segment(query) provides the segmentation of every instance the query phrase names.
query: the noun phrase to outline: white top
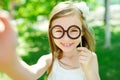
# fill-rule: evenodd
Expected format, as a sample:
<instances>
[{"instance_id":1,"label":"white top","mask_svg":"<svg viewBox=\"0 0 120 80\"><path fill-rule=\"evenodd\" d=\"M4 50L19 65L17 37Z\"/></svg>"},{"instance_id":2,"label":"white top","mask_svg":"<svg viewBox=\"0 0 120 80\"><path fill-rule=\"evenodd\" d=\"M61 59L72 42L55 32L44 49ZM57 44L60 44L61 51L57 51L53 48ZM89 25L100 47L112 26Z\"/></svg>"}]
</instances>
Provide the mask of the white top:
<instances>
[{"instance_id":1,"label":"white top","mask_svg":"<svg viewBox=\"0 0 120 80\"><path fill-rule=\"evenodd\" d=\"M85 76L84 75L81 67L77 69L66 69L60 66L59 63L58 59L56 59L53 64L53 67L51 72L49 76L48 75L48 80L86 80Z\"/></svg>"}]
</instances>

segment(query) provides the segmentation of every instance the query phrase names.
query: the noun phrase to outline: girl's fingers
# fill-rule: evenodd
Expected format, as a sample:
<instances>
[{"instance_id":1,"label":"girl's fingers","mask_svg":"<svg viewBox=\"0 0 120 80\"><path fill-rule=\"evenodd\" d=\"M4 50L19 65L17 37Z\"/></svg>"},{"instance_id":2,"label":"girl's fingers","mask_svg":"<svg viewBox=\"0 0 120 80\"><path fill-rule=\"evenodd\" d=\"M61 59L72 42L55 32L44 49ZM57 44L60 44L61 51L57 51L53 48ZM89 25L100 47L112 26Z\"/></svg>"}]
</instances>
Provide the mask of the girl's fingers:
<instances>
[{"instance_id":1,"label":"girl's fingers","mask_svg":"<svg viewBox=\"0 0 120 80\"><path fill-rule=\"evenodd\" d=\"M9 24L10 20L10 16L8 12L3 10L0 10L0 32L2 32L9 29L10 27L10 22Z\"/></svg>"},{"instance_id":2,"label":"girl's fingers","mask_svg":"<svg viewBox=\"0 0 120 80\"><path fill-rule=\"evenodd\" d=\"M81 50L79 51L84 50L87 48L85 47L77 47L77 50Z\"/></svg>"},{"instance_id":3,"label":"girl's fingers","mask_svg":"<svg viewBox=\"0 0 120 80\"><path fill-rule=\"evenodd\" d=\"M10 22L9 14L8 14L3 11L2 13L0 10L0 70L1 70L5 71L9 66L14 64L16 62L17 58L16 50L17 42L17 36L14 29L11 27L15 27L11 25Z\"/></svg>"},{"instance_id":4,"label":"girl's fingers","mask_svg":"<svg viewBox=\"0 0 120 80\"><path fill-rule=\"evenodd\" d=\"M88 55L89 54L83 51L80 51L79 54L79 56L83 56L87 57Z\"/></svg>"},{"instance_id":5,"label":"girl's fingers","mask_svg":"<svg viewBox=\"0 0 120 80\"><path fill-rule=\"evenodd\" d=\"M11 27L10 23L7 19L3 18L0 18L2 25L3 31L6 32L13 31L12 27Z\"/></svg>"},{"instance_id":6,"label":"girl's fingers","mask_svg":"<svg viewBox=\"0 0 120 80\"><path fill-rule=\"evenodd\" d=\"M91 51L84 47L81 47L77 48L77 49L79 53L78 52L79 58L79 62L84 65L88 66L91 61L92 58L92 54L93 55Z\"/></svg>"},{"instance_id":7,"label":"girl's fingers","mask_svg":"<svg viewBox=\"0 0 120 80\"><path fill-rule=\"evenodd\" d=\"M92 56L92 52L86 48L84 47L81 47L77 48L77 49L79 53L79 55L84 56Z\"/></svg>"},{"instance_id":8,"label":"girl's fingers","mask_svg":"<svg viewBox=\"0 0 120 80\"><path fill-rule=\"evenodd\" d=\"M13 49L11 48L16 48L17 40L16 42L17 35L16 34L14 29L13 31L12 25L11 27L10 21L8 17L9 14L8 14L4 12L2 13L0 10L0 49L4 50L2 51L7 51ZM3 15L4 13L4 17ZM5 17L5 15L6 15L6 16ZM0 50L0 52L1 52L1 51Z\"/></svg>"},{"instance_id":9,"label":"girl's fingers","mask_svg":"<svg viewBox=\"0 0 120 80\"><path fill-rule=\"evenodd\" d=\"M5 29L3 22L0 20L0 32L3 32Z\"/></svg>"},{"instance_id":10,"label":"girl's fingers","mask_svg":"<svg viewBox=\"0 0 120 80\"><path fill-rule=\"evenodd\" d=\"M83 64L87 65L88 63L88 61L83 59L81 59L78 61L82 64Z\"/></svg>"},{"instance_id":11,"label":"girl's fingers","mask_svg":"<svg viewBox=\"0 0 120 80\"><path fill-rule=\"evenodd\" d=\"M83 51L91 53L92 52L85 47L78 47L77 50L79 51Z\"/></svg>"}]
</instances>

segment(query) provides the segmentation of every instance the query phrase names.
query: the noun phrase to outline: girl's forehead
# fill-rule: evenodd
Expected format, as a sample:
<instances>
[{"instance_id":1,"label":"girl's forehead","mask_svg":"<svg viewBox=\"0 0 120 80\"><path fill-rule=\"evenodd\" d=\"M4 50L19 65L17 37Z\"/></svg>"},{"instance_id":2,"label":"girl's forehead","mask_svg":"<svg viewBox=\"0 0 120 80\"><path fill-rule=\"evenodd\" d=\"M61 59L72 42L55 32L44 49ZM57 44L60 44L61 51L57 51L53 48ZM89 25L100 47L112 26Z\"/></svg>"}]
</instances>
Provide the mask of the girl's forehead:
<instances>
[{"instance_id":1,"label":"girl's forehead","mask_svg":"<svg viewBox=\"0 0 120 80\"><path fill-rule=\"evenodd\" d=\"M65 28L63 29L67 29L69 26L74 25L80 26L81 29L82 27L82 23L80 17L79 17L76 15L68 15L60 18L58 18L54 20L53 19L52 26L57 25L61 25L61 26Z\"/></svg>"}]
</instances>

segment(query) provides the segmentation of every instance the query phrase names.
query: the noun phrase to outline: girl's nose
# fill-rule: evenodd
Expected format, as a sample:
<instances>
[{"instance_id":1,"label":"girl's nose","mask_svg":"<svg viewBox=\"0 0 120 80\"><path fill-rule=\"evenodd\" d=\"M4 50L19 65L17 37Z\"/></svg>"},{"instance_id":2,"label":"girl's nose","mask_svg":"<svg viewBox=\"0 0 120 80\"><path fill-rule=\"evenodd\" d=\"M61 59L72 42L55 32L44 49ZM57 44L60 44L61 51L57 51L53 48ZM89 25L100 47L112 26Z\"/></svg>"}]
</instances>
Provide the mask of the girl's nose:
<instances>
[{"instance_id":1,"label":"girl's nose","mask_svg":"<svg viewBox=\"0 0 120 80\"><path fill-rule=\"evenodd\" d=\"M66 32L63 37L64 40L66 41L70 39L67 34Z\"/></svg>"}]
</instances>

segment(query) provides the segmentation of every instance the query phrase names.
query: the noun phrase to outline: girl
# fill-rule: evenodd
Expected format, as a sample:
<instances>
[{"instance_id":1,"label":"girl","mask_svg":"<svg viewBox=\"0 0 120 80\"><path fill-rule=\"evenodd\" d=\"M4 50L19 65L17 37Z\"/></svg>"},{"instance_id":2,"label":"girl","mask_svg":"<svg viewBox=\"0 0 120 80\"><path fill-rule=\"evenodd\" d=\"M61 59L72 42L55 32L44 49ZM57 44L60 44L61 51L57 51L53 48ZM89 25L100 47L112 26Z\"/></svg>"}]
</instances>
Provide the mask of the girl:
<instances>
[{"instance_id":1,"label":"girl","mask_svg":"<svg viewBox=\"0 0 120 80\"><path fill-rule=\"evenodd\" d=\"M3 55L4 58L0 57L0 70L6 73L10 76L15 80L35 80L41 76L42 76L43 73L48 70L48 80L100 80L99 75L97 58L96 54L94 52L94 40L92 35L88 29L87 25L85 21L86 13L89 10L84 2L81 2L80 4L69 2L61 2L53 8L50 17L48 32L49 31L48 37L49 35L49 39L51 50L52 53L42 56L35 65L30 66L23 62L15 53L15 45L13 45L14 41L13 39L15 38L14 32L11 28L8 22L10 22L8 20L2 17L0 17L0 18L4 24L5 30L1 31L0 34L0 44L5 45L3 46L0 45L0 50L1 48L0 54ZM7 56L7 59L5 56L7 55L13 55L11 56ZM6 41L6 38L8 41L8 38L10 42ZM9 47L8 45L9 43Z\"/></svg>"}]
</instances>

